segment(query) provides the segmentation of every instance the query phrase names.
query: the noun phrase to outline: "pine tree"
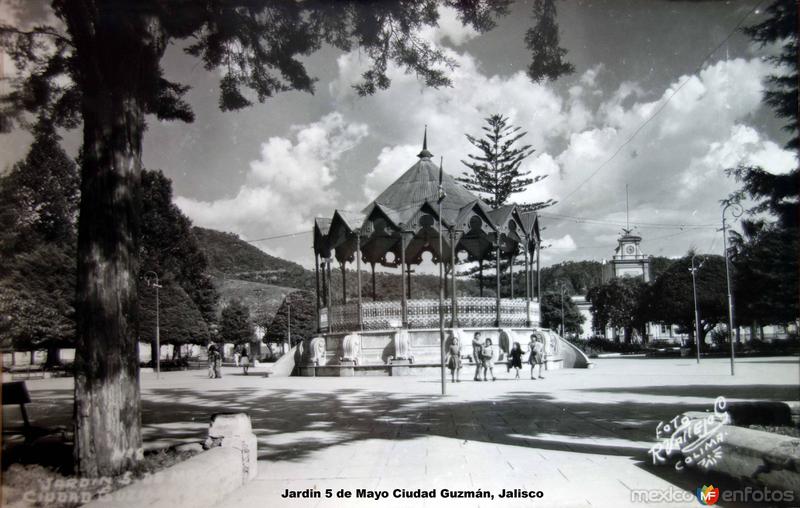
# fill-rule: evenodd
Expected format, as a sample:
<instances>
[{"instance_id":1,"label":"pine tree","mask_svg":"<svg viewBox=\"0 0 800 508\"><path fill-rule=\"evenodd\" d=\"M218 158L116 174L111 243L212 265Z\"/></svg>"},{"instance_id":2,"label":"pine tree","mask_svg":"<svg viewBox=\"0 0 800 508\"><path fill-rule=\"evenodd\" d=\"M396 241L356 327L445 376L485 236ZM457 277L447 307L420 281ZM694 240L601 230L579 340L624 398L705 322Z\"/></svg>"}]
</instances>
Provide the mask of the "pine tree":
<instances>
[{"instance_id":1,"label":"pine tree","mask_svg":"<svg viewBox=\"0 0 800 508\"><path fill-rule=\"evenodd\" d=\"M0 177L0 233L0 292L0 332L5 347L23 350L48 348L47 364L57 364L59 347L71 347L75 339L74 309L76 236L75 232L79 187L77 165L59 145L59 138L48 119L41 117L34 127L34 141L25 159L16 164L8 174Z\"/></svg>"},{"instance_id":2,"label":"pine tree","mask_svg":"<svg viewBox=\"0 0 800 508\"><path fill-rule=\"evenodd\" d=\"M515 127L508 123L508 119L497 113L485 118L486 126L482 127L486 134L480 139L466 133L467 139L481 152L477 155L469 154L469 161L461 160L463 164L468 167L471 173L465 172L463 177L456 178L468 189L482 194L488 204L495 209L505 204L511 195L525 190L527 186L543 179L547 175L538 175L532 178L526 177L531 173L520 169L522 162L535 151L530 145L514 146L527 132L520 132L521 127Z\"/></svg>"},{"instance_id":3,"label":"pine tree","mask_svg":"<svg viewBox=\"0 0 800 508\"><path fill-rule=\"evenodd\" d=\"M536 25L528 30L525 37L526 46L531 50L532 60L528 70L528 75L533 81L538 83L546 79L555 80L560 76L574 73L574 66L564 60L567 50L559 46L558 26L556 20L556 11L555 0L535 0L533 7L533 16L536 21Z\"/></svg>"}]
</instances>

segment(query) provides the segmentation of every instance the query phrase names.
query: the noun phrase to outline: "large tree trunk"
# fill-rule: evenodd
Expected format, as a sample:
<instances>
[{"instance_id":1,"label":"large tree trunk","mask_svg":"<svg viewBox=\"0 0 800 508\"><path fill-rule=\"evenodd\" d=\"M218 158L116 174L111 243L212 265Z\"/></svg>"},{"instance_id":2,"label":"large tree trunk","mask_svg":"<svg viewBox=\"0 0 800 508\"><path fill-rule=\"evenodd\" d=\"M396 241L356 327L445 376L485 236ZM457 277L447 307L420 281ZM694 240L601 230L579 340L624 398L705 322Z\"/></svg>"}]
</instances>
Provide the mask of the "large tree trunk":
<instances>
[{"instance_id":1,"label":"large tree trunk","mask_svg":"<svg viewBox=\"0 0 800 508\"><path fill-rule=\"evenodd\" d=\"M47 352L45 364L48 367L54 367L60 365L60 348L56 345L51 345L47 347Z\"/></svg>"},{"instance_id":2,"label":"large tree trunk","mask_svg":"<svg viewBox=\"0 0 800 508\"><path fill-rule=\"evenodd\" d=\"M156 363L156 359L159 358L160 353L159 350L159 344L158 346L154 337L150 342L150 359L151 357L150 363L155 370Z\"/></svg>"},{"instance_id":3,"label":"large tree trunk","mask_svg":"<svg viewBox=\"0 0 800 508\"><path fill-rule=\"evenodd\" d=\"M82 92L83 140L76 296L77 333L74 418L75 430L74 456L79 474L90 477L117 475L132 468L142 457L138 348L137 258L138 254L138 208L144 111L141 95L145 79L156 75L164 44L158 22L140 12L120 12L119 5L65 1L63 9L79 63L78 82Z\"/></svg>"}]
</instances>

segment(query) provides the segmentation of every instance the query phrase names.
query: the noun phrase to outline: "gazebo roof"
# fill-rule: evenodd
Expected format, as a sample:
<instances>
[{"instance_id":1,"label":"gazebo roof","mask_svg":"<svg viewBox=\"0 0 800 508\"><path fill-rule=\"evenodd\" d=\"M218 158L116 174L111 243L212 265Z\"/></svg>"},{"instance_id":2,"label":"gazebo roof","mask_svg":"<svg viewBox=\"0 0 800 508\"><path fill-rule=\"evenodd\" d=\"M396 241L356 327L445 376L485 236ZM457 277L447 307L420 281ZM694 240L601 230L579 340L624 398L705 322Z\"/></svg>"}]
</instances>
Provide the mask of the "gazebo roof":
<instances>
[{"instance_id":1,"label":"gazebo roof","mask_svg":"<svg viewBox=\"0 0 800 508\"><path fill-rule=\"evenodd\" d=\"M513 203L493 210L479 197L471 192L433 161L433 154L427 149L427 131L418 160L359 213L338 209L331 219L316 219L314 249L327 259L333 251L340 262L352 261L354 252L361 246L363 261L395 267L399 262L406 231L414 234L406 242L405 258L415 264L421 262L420 253L427 249L436 255L439 227L436 223L440 184L445 196L442 202L442 228L446 243L450 242L450 234L455 234L455 251L466 250L473 261L495 256L494 245L501 243L503 255L516 255L521 247L525 249L537 246L540 241L537 212L525 212ZM387 253L393 253L392 259L387 261ZM441 254L444 259L449 259L450 255Z\"/></svg>"},{"instance_id":2,"label":"gazebo roof","mask_svg":"<svg viewBox=\"0 0 800 508\"><path fill-rule=\"evenodd\" d=\"M375 204L394 212L400 223L406 223L426 201L435 205L438 199L440 168L431 159L431 154L424 145L417 162L390 185L369 205L364 209L364 213L369 213ZM450 223L454 222L460 210L466 205L480 199L465 188L449 174L442 172L442 186L446 195L442 205L444 221Z\"/></svg>"}]
</instances>

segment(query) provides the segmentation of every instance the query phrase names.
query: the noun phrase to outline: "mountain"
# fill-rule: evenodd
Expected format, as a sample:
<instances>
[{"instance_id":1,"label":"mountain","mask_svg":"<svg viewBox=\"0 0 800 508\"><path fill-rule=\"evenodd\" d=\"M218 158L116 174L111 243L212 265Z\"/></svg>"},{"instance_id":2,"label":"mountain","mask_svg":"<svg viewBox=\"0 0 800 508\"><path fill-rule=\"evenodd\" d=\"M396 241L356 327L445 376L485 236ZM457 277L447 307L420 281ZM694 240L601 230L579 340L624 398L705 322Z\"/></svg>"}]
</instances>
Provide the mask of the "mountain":
<instances>
[{"instance_id":1,"label":"mountain","mask_svg":"<svg viewBox=\"0 0 800 508\"><path fill-rule=\"evenodd\" d=\"M313 272L304 268L300 265L265 253L253 245L242 240L235 234L197 227L193 230L206 255L209 265L210 273L216 278L235 279L291 288L310 290L315 289L315 276Z\"/></svg>"}]
</instances>

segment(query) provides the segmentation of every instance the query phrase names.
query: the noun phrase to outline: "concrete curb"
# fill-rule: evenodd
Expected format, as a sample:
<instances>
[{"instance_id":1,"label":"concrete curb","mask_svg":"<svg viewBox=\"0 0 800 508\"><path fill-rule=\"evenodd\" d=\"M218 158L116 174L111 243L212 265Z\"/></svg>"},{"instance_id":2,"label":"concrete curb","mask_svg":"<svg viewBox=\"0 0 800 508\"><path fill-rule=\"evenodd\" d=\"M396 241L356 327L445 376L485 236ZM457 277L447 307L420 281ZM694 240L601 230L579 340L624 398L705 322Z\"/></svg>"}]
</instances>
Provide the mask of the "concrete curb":
<instances>
[{"instance_id":1,"label":"concrete curb","mask_svg":"<svg viewBox=\"0 0 800 508\"><path fill-rule=\"evenodd\" d=\"M190 506L198 508L210 508L219 504L231 493L240 488L248 480L242 468L242 452L233 448L217 447L199 454L187 460L144 478L83 506L90 508L131 508L147 506L154 508L173 508L177 506Z\"/></svg>"},{"instance_id":2,"label":"concrete curb","mask_svg":"<svg viewBox=\"0 0 800 508\"><path fill-rule=\"evenodd\" d=\"M745 478L776 489L791 490L800 498L800 439L782 435L731 425L723 425L724 438L720 444L722 456L708 469L726 474L735 478ZM689 412L685 416L696 419L705 413Z\"/></svg>"},{"instance_id":3,"label":"concrete curb","mask_svg":"<svg viewBox=\"0 0 800 508\"><path fill-rule=\"evenodd\" d=\"M242 413L220 413L212 416L208 437L205 446L208 450L163 470L157 472L85 505L90 508L132 508L146 506L150 508L173 508L177 506L190 506L194 508L209 508L219 505L233 492L239 489L257 475L257 439L253 433L249 415Z\"/></svg>"}]
</instances>

